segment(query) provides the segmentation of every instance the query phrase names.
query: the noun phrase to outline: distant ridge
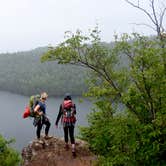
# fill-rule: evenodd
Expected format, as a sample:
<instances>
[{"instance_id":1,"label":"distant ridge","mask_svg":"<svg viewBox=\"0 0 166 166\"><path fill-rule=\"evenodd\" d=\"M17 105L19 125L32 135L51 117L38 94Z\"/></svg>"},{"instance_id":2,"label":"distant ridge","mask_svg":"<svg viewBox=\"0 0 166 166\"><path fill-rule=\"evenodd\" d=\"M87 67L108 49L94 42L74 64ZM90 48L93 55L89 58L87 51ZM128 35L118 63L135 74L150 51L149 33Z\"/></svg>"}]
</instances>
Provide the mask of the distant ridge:
<instances>
[{"instance_id":1,"label":"distant ridge","mask_svg":"<svg viewBox=\"0 0 166 166\"><path fill-rule=\"evenodd\" d=\"M41 63L40 58L48 49L48 47L39 47L32 50L26 51L21 51L13 53L0 53L0 90L25 95L30 95L35 93L39 93L42 91L47 91L51 96L55 96L64 95L67 91L74 95L82 95L82 93L86 91L87 88L85 84L85 80L87 76L85 69L77 66L65 65L60 65L55 62L49 62Z\"/></svg>"}]
</instances>

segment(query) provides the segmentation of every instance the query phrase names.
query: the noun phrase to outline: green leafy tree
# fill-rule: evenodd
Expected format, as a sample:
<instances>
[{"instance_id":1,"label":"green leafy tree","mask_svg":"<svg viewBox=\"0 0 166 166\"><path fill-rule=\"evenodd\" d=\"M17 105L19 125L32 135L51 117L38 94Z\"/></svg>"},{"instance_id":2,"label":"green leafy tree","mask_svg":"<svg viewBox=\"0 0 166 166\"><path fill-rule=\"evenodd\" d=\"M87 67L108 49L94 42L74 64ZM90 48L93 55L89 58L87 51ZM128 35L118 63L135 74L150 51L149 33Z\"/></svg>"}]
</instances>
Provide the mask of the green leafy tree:
<instances>
[{"instance_id":1,"label":"green leafy tree","mask_svg":"<svg viewBox=\"0 0 166 166\"><path fill-rule=\"evenodd\" d=\"M91 149L100 156L98 165L109 165L138 166L142 165L147 166L165 165L166 163L165 157L166 153L166 122L166 80L165 65L166 39L160 31L157 31L157 36L151 37L147 37L134 33L130 35L124 33L121 37L115 36L115 42L109 46L101 42L100 37L100 32L97 27L88 34L90 35L83 35L81 31L77 31L76 33L66 32L67 39L56 47L50 47L50 50L42 56L42 61L57 61L61 64L72 64L82 66L90 69L90 76L88 84L88 91L86 95L94 98L95 109L89 116L89 127L81 127L81 137L89 142ZM162 25L162 19L159 25ZM163 14L161 18L164 16L164 11ZM153 0L151 1L153 5Z\"/></svg>"},{"instance_id":2,"label":"green leafy tree","mask_svg":"<svg viewBox=\"0 0 166 166\"><path fill-rule=\"evenodd\" d=\"M21 158L19 154L19 153L9 146L9 144L13 143L14 140L12 139L8 141L4 139L2 135L0 135L0 165L3 166L18 166L21 160Z\"/></svg>"},{"instance_id":3,"label":"green leafy tree","mask_svg":"<svg viewBox=\"0 0 166 166\"><path fill-rule=\"evenodd\" d=\"M64 64L69 63L86 67L92 70L89 82L89 90L87 94L88 96L95 97L95 103L98 111L94 111L89 119L90 126L82 129L83 138L87 140L90 144L92 149L102 156L106 157L110 163L114 165L122 164L125 165L141 165L139 164L147 165L151 164L154 165L161 161L162 162L166 163L162 156L165 154L165 144L163 141L166 135L164 122L165 118L166 98L165 94L166 84L163 59L161 56L164 48L160 48L161 41L157 39L144 37L134 33L132 36L125 34L120 38L116 37L114 45L110 48L100 42L98 28L92 31L89 37L85 36L82 36L79 30L63 43L61 43L57 48L51 48L49 52L42 57L42 60L56 60L60 63ZM119 104L122 104L124 112L123 111L123 116L118 112L119 108ZM126 59L127 63L123 63L122 59Z\"/></svg>"}]
</instances>

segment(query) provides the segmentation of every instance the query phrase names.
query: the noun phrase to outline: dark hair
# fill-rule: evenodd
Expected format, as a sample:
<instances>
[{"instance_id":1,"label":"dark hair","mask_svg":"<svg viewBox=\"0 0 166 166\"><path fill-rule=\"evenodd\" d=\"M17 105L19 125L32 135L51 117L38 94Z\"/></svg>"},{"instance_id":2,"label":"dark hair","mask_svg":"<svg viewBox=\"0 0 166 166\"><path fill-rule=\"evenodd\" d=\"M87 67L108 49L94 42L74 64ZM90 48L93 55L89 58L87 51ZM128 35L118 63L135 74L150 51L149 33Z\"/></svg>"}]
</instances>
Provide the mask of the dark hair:
<instances>
[{"instance_id":1,"label":"dark hair","mask_svg":"<svg viewBox=\"0 0 166 166\"><path fill-rule=\"evenodd\" d=\"M70 94L68 93L66 93L64 99L65 100L72 100L72 98Z\"/></svg>"}]
</instances>

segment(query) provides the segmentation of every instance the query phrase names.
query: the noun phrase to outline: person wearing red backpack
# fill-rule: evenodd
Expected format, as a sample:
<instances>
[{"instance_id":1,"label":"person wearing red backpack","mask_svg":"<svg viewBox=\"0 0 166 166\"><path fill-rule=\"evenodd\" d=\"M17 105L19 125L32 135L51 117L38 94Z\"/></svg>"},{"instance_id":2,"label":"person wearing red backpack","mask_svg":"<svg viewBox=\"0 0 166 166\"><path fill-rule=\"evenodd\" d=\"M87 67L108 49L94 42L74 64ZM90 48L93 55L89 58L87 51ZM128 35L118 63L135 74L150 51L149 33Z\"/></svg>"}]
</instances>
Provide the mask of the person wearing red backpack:
<instances>
[{"instance_id":1,"label":"person wearing red backpack","mask_svg":"<svg viewBox=\"0 0 166 166\"><path fill-rule=\"evenodd\" d=\"M70 136L70 140L72 147L72 153L73 157L76 157L75 145L74 130L76 119L75 114L76 116L76 105L73 103L72 98L70 94L66 94L62 103L63 104L60 104L59 112L55 123L56 128L58 128L58 123L60 119L61 118L63 126L64 132L65 147L67 151L69 148L68 139L68 135Z\"/></svg>"}]
</instances>

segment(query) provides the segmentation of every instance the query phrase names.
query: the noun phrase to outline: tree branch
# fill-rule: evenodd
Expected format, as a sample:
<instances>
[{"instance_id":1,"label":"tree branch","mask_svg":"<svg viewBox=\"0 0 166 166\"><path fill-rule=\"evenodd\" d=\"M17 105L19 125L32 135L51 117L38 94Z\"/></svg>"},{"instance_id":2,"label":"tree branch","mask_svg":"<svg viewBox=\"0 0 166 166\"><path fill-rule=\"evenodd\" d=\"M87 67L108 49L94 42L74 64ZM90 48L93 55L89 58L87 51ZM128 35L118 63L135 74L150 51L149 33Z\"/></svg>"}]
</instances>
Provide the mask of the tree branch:
<instances>
[{"instance_id":1,"label":"tree branch","mask_svg":"<svg viewBox=\"0 0 166 166\"><path fill-rule=\"evenodd\" d=\"M152 30L156 31L156 29L148 24L142 23L131 23L139 26L141 25L146 26L152 29Z\"/></svg>"},{"instance_id":2,"label":"tree branch","mask_svg":"<svg viewBox=\"0 0 166 166\"><path fill-rule=\"evenodd\" d=\"M88 63L89 62L80 61L81 64L85 66L86 66L100 75L115 89L118 93L120 93L118 89L115 85L112 79L108 78L106 74L105 76L106 72L104 75L100 70L98 70L96 66L93 65Z\"/></svg>"},{"instance_id":3,"label":"tree branch","mask_svg":"<svg viewBox=\"0 0 166 166\"><path fill-rule=\"evenodd\" d=\"M127 3L136 8L139 9L145 13L150 19L153 23L154 24L156 25L156 22L155 21L149 12L143 8L139 6L139 2L138 5L136 5L130 1L129 0L125 0Z\"/></svg>"},{"instance_id":4,"label":"tree branch","mask_svg":"<svg viewBox=\"0 0 166 166\"><path fill-rule=\"evenodd\" d=\"M158 21L156 14L156 11L154 5L154 0L151 0L151 5L153 13L153 15L155 20L155 24L157 29L156 29L159 36L161 32L161 31Z\"/></svg>"},{"instance_id":5,"label":"tree branch","mask_svg":"<svg viewBox=\"0 0 166 166\"><path fill-rule=\"evenodd\" d=\"M163 30L165 29L163 27L162 26L164 16L166 11L166 7L165 7L162 12L161 16L160 17L160 27L162 28L163 28L162 30Z\"/></svg>"}]
</instances>

